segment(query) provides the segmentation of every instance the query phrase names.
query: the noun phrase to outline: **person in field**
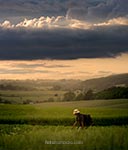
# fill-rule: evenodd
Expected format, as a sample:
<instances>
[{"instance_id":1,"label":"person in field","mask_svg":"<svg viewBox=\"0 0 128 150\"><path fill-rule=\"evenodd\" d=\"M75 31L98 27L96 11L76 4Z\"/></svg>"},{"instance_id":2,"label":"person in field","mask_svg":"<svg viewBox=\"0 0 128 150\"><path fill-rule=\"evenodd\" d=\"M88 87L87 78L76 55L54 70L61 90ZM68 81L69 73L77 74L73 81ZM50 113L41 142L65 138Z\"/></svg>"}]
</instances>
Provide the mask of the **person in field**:
<instances>
[{"instance_id":1,"label":"person in field","mask_svg":"<svg viewBox=\"0 0 128 150\"><path fill-rule=\"evenodd\" d=\"M77 124L78 128L81 127L83 129L85 126L86 128L93 124L92 119L90 115L91 114L81 114L79 110L78 109L74 109L73 114L74 115L76 116L76 120L73 125L74 128Z\"/></svg>"}]
</instances>

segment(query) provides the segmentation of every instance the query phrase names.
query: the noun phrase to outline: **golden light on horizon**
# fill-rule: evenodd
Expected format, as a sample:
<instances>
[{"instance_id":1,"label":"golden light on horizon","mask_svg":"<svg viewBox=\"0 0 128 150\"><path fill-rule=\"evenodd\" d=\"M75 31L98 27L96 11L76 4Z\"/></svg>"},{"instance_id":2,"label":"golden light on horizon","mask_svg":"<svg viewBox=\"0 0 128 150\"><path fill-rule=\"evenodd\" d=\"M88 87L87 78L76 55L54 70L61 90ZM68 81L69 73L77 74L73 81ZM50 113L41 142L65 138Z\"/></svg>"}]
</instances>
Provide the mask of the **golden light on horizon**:
<instances>
[{"instance_id":1,"label":"golden light on horizon","mask_svg":"<svg viewBox=\"0 0 128 150\"><path fill-rule=\"evenodd\" d=\"M86 59L66 60L36 60L26 61L28 60L20 61L7 61L9 60L0 61L0 79L57 79L78 79L85 80L87 79L99 77L111 75L113 74L128 73L128 67L127 69L128 63L128 54L124 54L115 58L104 58Z\"/></svg>"}]
</instances>

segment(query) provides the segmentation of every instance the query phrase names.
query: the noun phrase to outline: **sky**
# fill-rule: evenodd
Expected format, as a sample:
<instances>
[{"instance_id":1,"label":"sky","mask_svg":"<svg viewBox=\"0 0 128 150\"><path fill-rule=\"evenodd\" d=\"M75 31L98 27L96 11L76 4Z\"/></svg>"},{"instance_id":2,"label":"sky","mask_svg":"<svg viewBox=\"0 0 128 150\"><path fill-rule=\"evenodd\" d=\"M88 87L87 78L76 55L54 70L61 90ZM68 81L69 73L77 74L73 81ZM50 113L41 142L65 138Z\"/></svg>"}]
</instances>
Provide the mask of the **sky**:
<instances>
[{"instance_id":1,"label":"sky","mask_svg":"<svg viewBox=\"0 0 128 150\"><path fill-rule=\"evenodd\" d=\"M106 76L114 74L128 73L128 4L127 6L128 0L57 0L0 0L0 78L3 79L79 79L84 80L92 78Z\"/></svg>"}]
</instances>

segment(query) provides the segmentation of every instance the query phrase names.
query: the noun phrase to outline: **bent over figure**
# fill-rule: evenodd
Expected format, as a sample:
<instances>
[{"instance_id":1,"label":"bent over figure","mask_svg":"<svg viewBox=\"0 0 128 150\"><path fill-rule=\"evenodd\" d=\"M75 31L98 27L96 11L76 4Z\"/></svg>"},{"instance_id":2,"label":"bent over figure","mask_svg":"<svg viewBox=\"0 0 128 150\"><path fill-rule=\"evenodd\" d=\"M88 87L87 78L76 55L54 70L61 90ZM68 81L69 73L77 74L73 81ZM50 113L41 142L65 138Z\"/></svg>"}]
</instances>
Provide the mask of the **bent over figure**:
<instances>
[{"instance_id":1,"label":"bent over figure","mask_svg":"<svg viewBox=\"0 0 128 150\"><path fill-rule=\"evenodd\" d=\"M79 110L77 109L76 108L73 112L73 113L76 117L76 120L74 124L73 125L74 128L77 124L77 126L82 128L87 127L88 127L93 124L92 119L90 115L91 114L81 114Z\"/></svg>"}]
</instances>

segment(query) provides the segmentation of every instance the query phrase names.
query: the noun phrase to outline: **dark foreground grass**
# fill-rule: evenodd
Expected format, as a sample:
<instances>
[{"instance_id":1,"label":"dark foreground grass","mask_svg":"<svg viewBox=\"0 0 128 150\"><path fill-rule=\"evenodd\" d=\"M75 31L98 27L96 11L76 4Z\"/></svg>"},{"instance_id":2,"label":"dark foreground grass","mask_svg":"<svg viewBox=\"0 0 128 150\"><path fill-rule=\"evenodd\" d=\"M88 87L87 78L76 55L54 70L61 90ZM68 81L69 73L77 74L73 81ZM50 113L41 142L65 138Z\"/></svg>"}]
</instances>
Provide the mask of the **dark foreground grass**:
<instances>
[{"instance_id":1,"label":"dark foreground grass","mask_svg":"<svg viewBox=\"0 0 128 150\"><path fill-rule=\"evenodd\" d=\"M56 118L58 119L54 118L18 118L14 117L16 118L0 118L0 123L3 124L21 124L36 125L59 125L70 126L74 123L75 119L73 118ZM109 117L107 118L93 118L93 126L104 126L119 125L128 125L128 117Z\"/></svg>"},{"instance_id":2,"label":"dark foreground grass","mask_svg":"<svg viewBox=\"0 0 128 150\"><path fill-rule=\"evenodd\" d=\"M87 129L82 129L84 130L78 129L71 129L71 127L67 126L68 127L60 126L41 126L35 125L37 126L27 125L0 125L1 130L0 131L0 150L61 150L72 150L70 149L77 150L127 150L128 146L128 126L116 126L96 127L90 127Z\"/></svg>"}]
</instances>

